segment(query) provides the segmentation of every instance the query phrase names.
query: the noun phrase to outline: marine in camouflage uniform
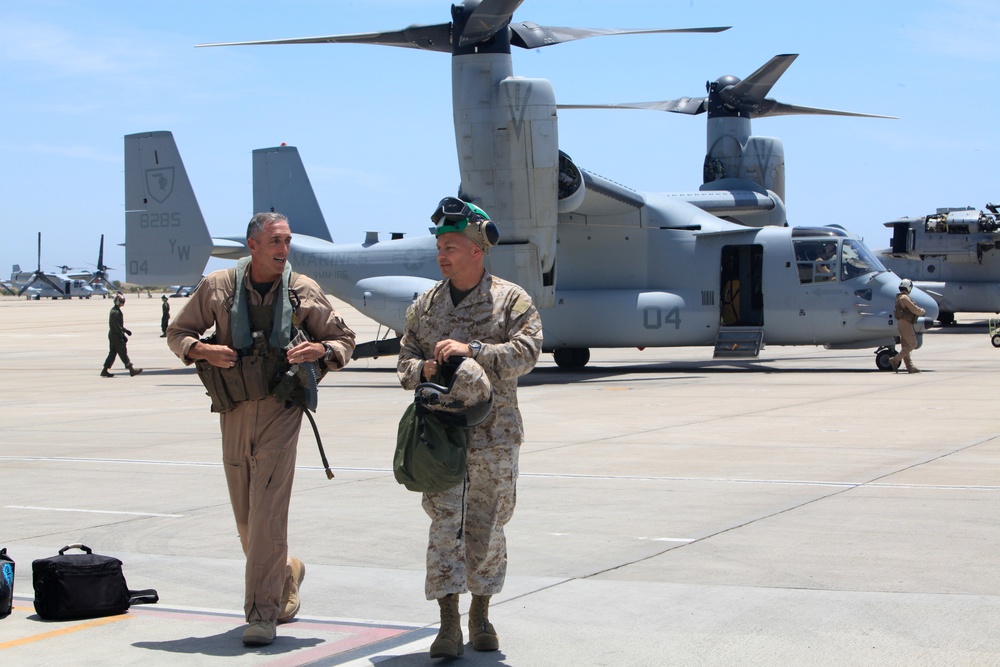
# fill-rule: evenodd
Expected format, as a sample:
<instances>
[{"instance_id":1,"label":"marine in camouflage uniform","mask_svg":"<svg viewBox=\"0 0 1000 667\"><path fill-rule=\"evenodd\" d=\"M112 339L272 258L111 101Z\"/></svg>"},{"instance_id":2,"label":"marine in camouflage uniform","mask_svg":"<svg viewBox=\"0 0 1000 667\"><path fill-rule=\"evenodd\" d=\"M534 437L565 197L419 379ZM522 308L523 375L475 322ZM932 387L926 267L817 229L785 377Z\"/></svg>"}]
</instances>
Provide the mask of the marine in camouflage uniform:
<instances>
[{"instance_id":1,"label":"marine in camouflage uniform","mask_svg":"<svg viewBox=\"0 0 1000 667\"><path fill-rule=\"evenodd\" d=\"M492 275L483 268L483 250L489 250L482 234L473 233L471 223L459 233L438 232L439 262L446 279L417 298L408 309L397 369L402 387L411 391L428 378L427 367L453 354L473 357L487 373L494 391L492 414L481 424L468 430L467 480L445 492L423 494L422 506L431 519L426 560L425 596L428 600L437 599L442 606L442 631L457 609L458 594L470 591L474 595L469 625L474 647L483 651L497 648L496 635L485 614L489 596L502 591L507 564L504 527L514 512L519 448L523 440L523 425L516 398L517 379L534 369L542 347L542 321L528 294L515 284ZM448 239L467 245L471 238L475 249L471 276L482 275L471 291L456 289L453 266L442 258L442 244ZM446 657L461 654L461 627L457 628L456 647L440 649L441 634L431 649L431 657ZM485 625L492 637L476 642ZM445 605L455 608L446 615Z\"/></svg>"},{"instance_id":2,"label":"marine in camouflage uniform","mask_svg":"<svg viewBox=\"0 0 1000 667\"><path fill-rule=\"evenodd\" d=\"M298 586L305 571L301 561L288 557L287 530L297 442L304 410L268 395L258 400L242 400L220 415L223 462L235 521L245 557L245 613L249 626L242 637L245 645L266 645L273 640L276 622L290 621L298 610ZM231 270L214 271L201 281L188 302L167 327L168 347L187 365L201 358L220 369L237 369L248 357L234 350L235 303L238 275L242 277L243 302L250 309L246 338L256 313L281 312L272 306L293 291L299 303L293 314L293 324L306 332L311 340L278 352L291 364L316 361L331 370L340 370L351 358L356 338L313 279L281 269L286 263L291 234L284 216L272 213L255 215L248 231L252 259L244 274ZM211 344L200 340L200 336L214 325L216 333ZM263 281L254 274L254 264L270 267ZM274 320L265 327L265 341L273 328L281 328ZM250 232L258 218L265 220L257 232ZM250 375L247 364L241 373Z\"/></svg>"},{"instance_id":3,"label":"marine in camouflage uniform","mask_svg":"<svg viewBox=\"0 0 1000 667\"><path fill-rule=\"evenodd\" d=\"M901 348L899 353L892 357L890 361L893 369L897 371L902 361L909 373L919 373L920 371L911 360L910 354L917 346L917 340L914 327L918 317L924 315L926 311L915 303L909 295L913 285L907 278L900 282L900 293L896 295L895 312Z\"/></svg>"}]
</instances>

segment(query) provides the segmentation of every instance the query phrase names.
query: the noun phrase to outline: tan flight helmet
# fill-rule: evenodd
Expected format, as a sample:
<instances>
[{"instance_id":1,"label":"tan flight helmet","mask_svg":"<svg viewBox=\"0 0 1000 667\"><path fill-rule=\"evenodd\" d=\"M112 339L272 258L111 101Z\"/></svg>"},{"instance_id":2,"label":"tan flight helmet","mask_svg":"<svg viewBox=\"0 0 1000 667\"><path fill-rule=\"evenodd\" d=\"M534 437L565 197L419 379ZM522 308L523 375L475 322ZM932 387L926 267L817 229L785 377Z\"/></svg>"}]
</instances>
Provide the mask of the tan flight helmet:
<instances>
[{"instance_id":1,"label":"tan flight helmet","mask_svg":"<svg viewBox=\"0 0 1000 667\"><path fill-rule=\"evenodd\" d=\"M479 363L471 358L458 356L454 356L439 366L438 373L431 379L438 381L422 382L415 391L415 404L429 411L446 423L462 427L472 427L483 423L492 411L493 401L492 385L485 371Z\"/></svg>"}]
</instances>

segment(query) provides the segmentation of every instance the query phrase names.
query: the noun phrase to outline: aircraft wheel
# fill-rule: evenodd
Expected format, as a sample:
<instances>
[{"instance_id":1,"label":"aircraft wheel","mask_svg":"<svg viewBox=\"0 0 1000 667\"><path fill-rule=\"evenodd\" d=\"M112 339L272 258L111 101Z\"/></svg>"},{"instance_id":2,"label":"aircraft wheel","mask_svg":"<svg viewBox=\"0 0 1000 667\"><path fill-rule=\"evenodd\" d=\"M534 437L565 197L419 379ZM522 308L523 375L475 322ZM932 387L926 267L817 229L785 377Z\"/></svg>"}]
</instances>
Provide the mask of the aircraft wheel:
<instances>
[{"instance_id":1,"label":"aircraft wheel","mask_svg":"<svg viewBox=\"0 0 1000 667\"><path fill-rule=\"evenodd\" d=\"M891 359L894 355L893 351L888 348L881 348L876 351L876 367L881 371L892 371Z\"/></svg>"},{"instance_id":2,"label":"aircraft wheel","mask_svg":"<svg viewBox=\"0 0 1000 667\"><path fill-rule=\"evenodd\" d=\"M955 323L955 317L954 313L948 312L941 312L938 319L943 326L947 326L951 325Z\"/></svg>"},{"instance_id":3,"label":"aircraft wheel","mask_svg":"<svg viewBox=\"0 0 1000 667\"><path fill-rule=\"evenodd\" d=\"M583 368L589 362L590 356L590 352L588 348L560 348L553 351L554 360L558 367L565 369L572 369Z\"/></svg>"},{"instance_id":4,"label":"aircraft wheel","mask_svg":"<svg viewBox=\"0 0 1000 667\"><path fill-rule=\"evenodd\" d=\"M991 342L994 347L996 348L1000 348L1000 334L994 334L991 338Z\"/></svg>"}]
</instances>

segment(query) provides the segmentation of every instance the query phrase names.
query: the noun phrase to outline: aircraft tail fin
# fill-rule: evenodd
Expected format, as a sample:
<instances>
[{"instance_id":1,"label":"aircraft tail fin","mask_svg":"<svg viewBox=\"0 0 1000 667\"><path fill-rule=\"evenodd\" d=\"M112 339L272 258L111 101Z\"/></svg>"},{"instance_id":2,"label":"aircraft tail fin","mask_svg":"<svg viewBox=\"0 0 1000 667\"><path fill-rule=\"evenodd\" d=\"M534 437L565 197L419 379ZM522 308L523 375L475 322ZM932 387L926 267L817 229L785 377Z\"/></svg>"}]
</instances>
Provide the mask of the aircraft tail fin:
<instances>
[{"instance_id":1,"label":"aircraft tail fin","mask_svg":"<svg viewBox=\"0 0 1000 667\"><path fill-rule=\"evenodd\" d=\"M213 249L213 243L171 132L157 131L125 135L126 271L126 282L142 285L198 284Z\"/></svg>"},{"instance_id":2,"label":"aircraft tail fin","mask_svg":"<svg viewBox=\"0 0 1000 667\"><path fill-rule=\"evenodd\" d=\"M253 150L253 212L276 212L284 214L289 219L289 225L293 233L333 241L303 164L296 147L283 145L276 147Z\"/></svg>"}]
</instances>

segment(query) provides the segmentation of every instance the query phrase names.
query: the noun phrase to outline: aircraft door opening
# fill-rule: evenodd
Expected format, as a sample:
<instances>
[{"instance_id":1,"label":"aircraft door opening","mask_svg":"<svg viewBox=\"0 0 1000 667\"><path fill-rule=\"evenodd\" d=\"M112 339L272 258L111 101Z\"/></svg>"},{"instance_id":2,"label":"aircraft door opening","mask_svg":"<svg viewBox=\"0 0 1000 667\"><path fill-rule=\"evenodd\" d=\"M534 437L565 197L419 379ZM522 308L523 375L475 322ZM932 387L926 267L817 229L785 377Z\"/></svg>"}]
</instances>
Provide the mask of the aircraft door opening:
<instances>
[{"instance_id":1,"label":"aircraft door opening","mask_svg":"<svg viewBox=\"0 0 1000 667\"><path fill-rule=\"evenodd\" d=\"M763 246L758 244L727 245L722 248L720 278L720 320L722 326L762 327L764 323L764 309L762 288Z\"/></svg>"}]
</instances>

